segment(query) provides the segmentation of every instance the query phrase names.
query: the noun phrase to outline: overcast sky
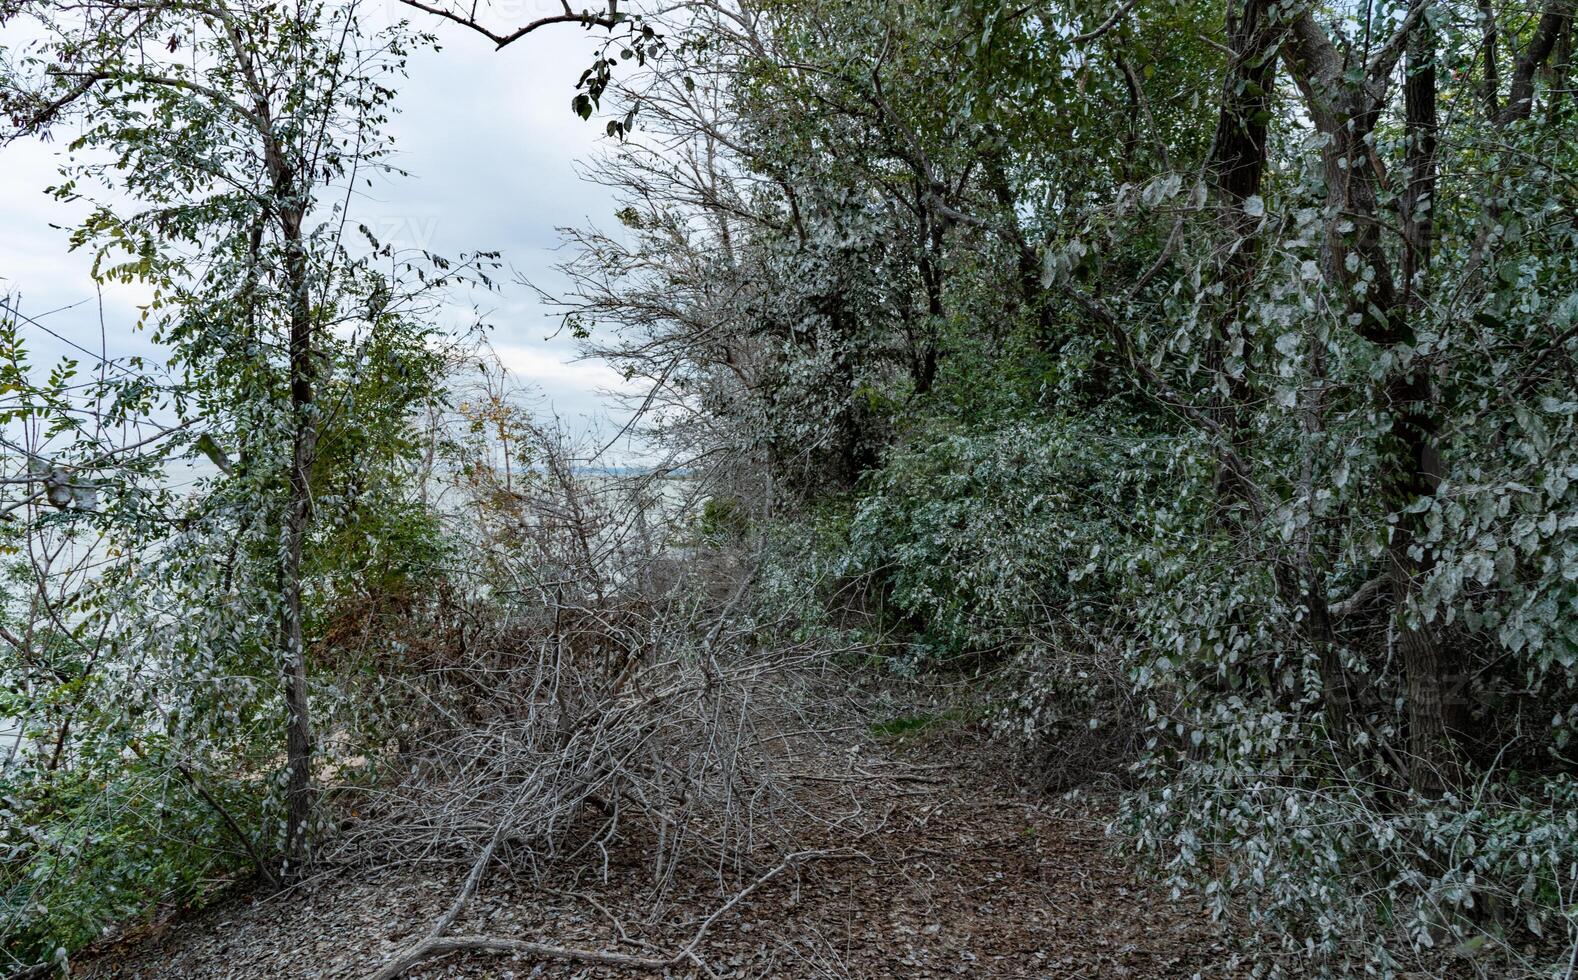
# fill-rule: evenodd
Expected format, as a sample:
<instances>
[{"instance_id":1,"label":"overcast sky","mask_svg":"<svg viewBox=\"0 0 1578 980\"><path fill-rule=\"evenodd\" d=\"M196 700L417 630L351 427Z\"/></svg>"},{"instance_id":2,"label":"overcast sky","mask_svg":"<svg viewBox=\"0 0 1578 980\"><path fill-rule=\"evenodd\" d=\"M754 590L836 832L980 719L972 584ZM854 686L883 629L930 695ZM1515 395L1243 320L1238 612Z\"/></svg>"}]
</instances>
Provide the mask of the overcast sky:
<instances>
[{"instance_id":1,"label":"overcast sky","mask_svg":"<svg viewBox=\"0 0 1578 980\"><path fill-rule=\"evenodd\" d=\"M561 281L551 267L562 258L556 227L588 223L616 227L605 191L576 177L575 162L588 159L601 142L602 121L583 122L568 109L575 81L593 57L589 35L576 25L554 25L497 52L484 38L451 24L418 22L440 35L444 49L417 53L398 103L401 111L390 128L397 145L396 163L412 176L379 183L352 205L353 215L383 239L449 256L476 250L499 250L508 267L549 288ZM20 296L22 313L42 317L49 328L91 349L99 349L99 305L86 253L68 253L63 225L80 216L42 193L55 180L59 143L30 142L0 147L0 293ZM558 320L526 287L506 282L500 293L476 297L494 328L493 344L512 374L542 391L541 412L555 411L578 431L615 431L600 391L621 384L619 376L601 362L578 361L568 336L553 338ZM111 354L153 353L145 335L132 333L138 292L107 289L102 301ZM501 23L534 18L544 0L510 0L496 8ZM36 363L59 351L36 342ZM613 461L630 458L631 448L625 447Z\"/></svg>"}]
</instances>

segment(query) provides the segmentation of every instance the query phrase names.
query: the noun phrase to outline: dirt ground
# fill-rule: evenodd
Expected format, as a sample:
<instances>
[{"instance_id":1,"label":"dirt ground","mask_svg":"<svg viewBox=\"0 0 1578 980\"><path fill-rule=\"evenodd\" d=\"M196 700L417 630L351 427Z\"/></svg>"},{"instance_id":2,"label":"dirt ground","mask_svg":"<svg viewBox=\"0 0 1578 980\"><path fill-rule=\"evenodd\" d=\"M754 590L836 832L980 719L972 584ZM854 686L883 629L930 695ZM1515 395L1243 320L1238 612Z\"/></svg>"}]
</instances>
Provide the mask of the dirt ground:
<instances>
[{"instance_id":1,"label":"dirt ground","mask_svg":"<svg viewBox=\"0 0 1578 980\"><path fill-rule=\"evenodd\" d=\"M816 814L796 837L800 856L717 917L686 960L658 970L507 953L461 952L427 962L409 972L411 978L490 978L785 977L1219 978L1240 976L1222 939L1202 911L1170 901L1111 858L1101 803L1023 800L972 774L969 748L934 746L926 754L868 745L861 751L839 753L799 779L808 814ZM237 894L195 915L168 920L77 963L72 975L107 980L363 977L422 937L453 900L466 867L459 859L450 870L425 865L359 866L319 874L282 894ZM497 936L576 949L666 960L693 942L702 923L783 859L766 853L757 867L722 876L704 867L682 869L656 885L648 842L633 837L620 849L564 865L535 880L501 868L490 875L450 934Z\"/></svg>"}]
</instances>

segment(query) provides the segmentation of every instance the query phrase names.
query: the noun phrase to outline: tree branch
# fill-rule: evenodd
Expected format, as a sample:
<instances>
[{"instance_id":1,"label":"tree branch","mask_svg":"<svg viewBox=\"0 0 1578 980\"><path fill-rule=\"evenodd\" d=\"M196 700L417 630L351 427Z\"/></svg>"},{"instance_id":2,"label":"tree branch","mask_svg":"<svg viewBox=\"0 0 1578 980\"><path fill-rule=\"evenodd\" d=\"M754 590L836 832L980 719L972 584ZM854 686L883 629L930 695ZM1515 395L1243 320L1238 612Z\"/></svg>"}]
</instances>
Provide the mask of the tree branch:
<instances>
[{"instance_id":1,"label":"tree branch","mask_svg":"<svg viewBox=\"0 0 1578 980\"><path fill-rule=\"evenodd\" d=\"M1380 50L1373 55L1366 69L1367 77L1377 86L1390 74L1407 48L1409 39L1419 22L1431 5L1432 0L1417 0L1411 6L1403 21Z\"/></svg>"},{"instance_id":2,"label":"tree branch","mask_svg":"<svg viewBox=\"0 0 1578 980\"><path fill-rule=\"evenodd\" d=\"M672 966L672 960L637 956L615 952L564 947L507 938L476 935L464 935L449 937L430 937L417 944L370 976L368 980L395 980L420 963L433 958L456 952L469 951L502 954L524 954L540 958L628 967L659 971Z\"/></svg>"},{"instance_id":3,"label":"tree branch","mask_svg":"<svg viewBox=\"0 0 1578 980\"><path fill-rule=\"evenodd\" d=\"M1507 103L1496 118L1497 126L1504 126L1527 117L1532 110L1535 74L1549 58L1557 42L1573 15L1573 0L1550 0L1544 11L1534 36L1525 52L1514 67Z\"/></svg>"},{"instance_id":4,"label":"tree branch","mask_svg":"<svg viewBox=\"0 0 1578 980\"><path fill-rule=\"evenodd\" d=\"M1139 0L1126 0L1109 17L1108 19L1090 31L1071 38L1071 43L1077 45L1085 44L1100 38L1111 31L1133 8Z\"/></svg>"},{"instance_id":5,"label":"tree branch","mask_svg":"<svg viewBox=\"0 0 1578 980\"><path fill-rule=\"evenodd\" d=\"M399 0L405 5L440 17L470 29L486 37L501 49L537 30L550 25L565 23L574 23L589 27L596 26L611 29L621 22L613 3L609 3L609 13L602 15L572 12L567 3L563 4L565 13L542 17L508 33L499 33L486 28L472 16L459 14L452 11L416 0Z\"/></svg>"}]
</instances>

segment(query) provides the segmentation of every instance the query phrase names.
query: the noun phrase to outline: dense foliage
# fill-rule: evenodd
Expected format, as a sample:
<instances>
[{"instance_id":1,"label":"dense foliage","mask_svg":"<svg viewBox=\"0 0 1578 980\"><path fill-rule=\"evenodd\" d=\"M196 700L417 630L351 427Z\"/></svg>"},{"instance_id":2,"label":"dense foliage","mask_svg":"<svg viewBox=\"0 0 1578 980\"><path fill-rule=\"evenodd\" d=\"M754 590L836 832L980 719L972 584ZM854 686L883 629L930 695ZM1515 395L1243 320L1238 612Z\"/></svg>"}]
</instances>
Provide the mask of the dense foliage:
<instances>
[{"instance_id":1,"label":"dense foliage","mask_svg":"<svg viewBox=\"0 0 1578 980\"><path fill-rule=\"evenodd\" d=\"M24 5L6 14L32 18L36 41L19 49L3 97L20 135L81 119L56 196L91 206L71 242L93 252L96 276L144 289L143 325L170 358L160 366L99 354L90 367L68 358L47 375L27 363L29 342L50 329L6 303L6 432L17 522L9 526L3 717L18 724L0 780L5 798L0 886L7 969L60 955L155 901L189 901L217 874L250 864L266 878L289 872L305 858L314 822L315 729L369 750L385 736L360 724L378 698L378 667L338 653L331 625L353 605L398 601L441 569L445 547L422 500L422 471L433 464L417 423L438 405L453 346L423 323L433 290L477 267L425 256L397 256L347 222L344 187L384 168L382 127L412 36L400 29L364 34L354 6L173 6L148 8Z\"/></svg>"},{"instance_id":2,"label":"dense foliage","mask_svg":"<svg viewBox=\"0 0 1578 980\"><path fill-rule=\"evenodd\" d=\"M642 17L570 11L542 19L602 30L609 40L570 104L620 138L588 172L610 189L615 228L572 231L565 322L588 348L646 386L633 401L667 465L712 493L683 546L688 559L753 540L768 557L751 575L762 619L832 655L882 642L862 668L968 678L1011 765L1041 788L1111 782L1125 794L1114 840L1257 939L1245 951L1269 972L1570 976L1578 942L1578 296L1578 111L1570 90L1573 3L1409 0L1357 5L1271 0L1000 3L995 0L695 0ZM219 868L293 874L326 832L319 788L375 780L409 749L427 703L487 715L487 698L443 702L411 679L468 655L487 615L535 622L539 664L562 664L564 616L581 616L607 674L575 690L616 703L640 650L700 647L677 636L701 615L643 621L616 598L663 565L604 572L609 527L647 540L646 524L597 511L553 445L487 375L457 382L460 345L431 328L433 295L463 278L487 285L492 259L394 255L345 213L349 185L386 165L383 131L414 35L404 24L371 32L352 5L0 0L3 18L32 17L44 41L5 61L0 99L17 136L84 119L59 196L100 203L74 235L104 277L150 288L145 320L172 353L168 365L29 366L26 318L8 301L0 328L7 496L0 716L24 719L23 745L0 771L0 904L9 966L41 962L163 897L189 898ZM577 744L582 768L607 779L606 757L541 711L533 679L519 766L536 786L553 744ZM523 36L480 27L470 6L443 13L503 46ZM171 487L179 459L200 460L192 488ZM448 522L439 487L458 492L464 527ZM547 825L589 798L562 792Z\"/></svg>"},{"instance_id":3,"label":"dense foliage","mask_svg":"<svg viewBox=\"0 0 1578 980\"><path fill-rule=\"evenodd\" d=\"M732 478L744 510L768 519L787 498L844 511L837 567L874 585L907 669L987 670L997 730L1088 777L1090 761L1132 785L1122 829L1180 889L1197 888L1263 938L1256 953L1293 971L1403 968L1456 957L1490 972L1567 970L1575 938L1574 679L1578 656L1578 485L1572 428L1578 394L1570 5L1412 3L1333 7L1281 2L1008 5L972 0L896 5L805 2L690 5L688 25L702 37L624 93L651 131L618 151L602 172L627 198L621 234L583 232L570 311L597 350L651 381L659 432Z\"/></svg>"}]
</instances>

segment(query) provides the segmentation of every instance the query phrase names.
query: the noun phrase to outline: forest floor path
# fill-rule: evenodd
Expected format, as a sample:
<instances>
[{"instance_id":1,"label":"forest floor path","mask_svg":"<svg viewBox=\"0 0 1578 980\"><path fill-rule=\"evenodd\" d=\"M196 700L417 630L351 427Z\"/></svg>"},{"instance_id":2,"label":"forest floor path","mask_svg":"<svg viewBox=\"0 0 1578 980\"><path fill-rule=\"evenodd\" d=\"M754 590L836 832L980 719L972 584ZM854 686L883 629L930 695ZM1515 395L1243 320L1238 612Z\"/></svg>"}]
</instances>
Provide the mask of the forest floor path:
<instances>
[{"instance_id":1,"label":"forest floor path","mask_svg":"<svg viewBox=\"0 0 1578 980\"><path fill-rule=\"evenodd\" d=\"M904 748L870 741L849 748L821 750L798 769L804 813L815 815L795 837L801 855L762 882L776 857L763 858L763 868L730 876L727 889L709 869L691 868L654 887L650 850L636 838L589 861L565 862L539 878L494 871L449 933L506 937L574 949L664 959L693 944L694 957L662 970L524 955L463 952L428 961L407 974L415 980L682 977L817 977L1170 978L1239 976L1218 930L1200 910L1170 900L1114 857L1103 827L1109 811L1099 796L1074 801L1021 798L979 776L975 748L952 743ZM452 873L426 865L360 866L324 872L282 893L239 892L194 915L178 916L115 944L78 965L74 975L114 980L361 978L420 938L456 895L466 864L457 860Z\"/></svg>"}]
</instances>

